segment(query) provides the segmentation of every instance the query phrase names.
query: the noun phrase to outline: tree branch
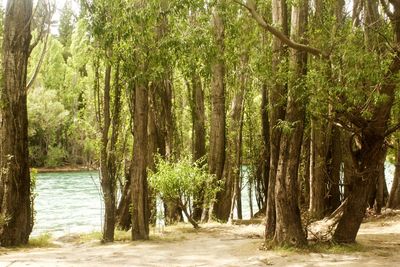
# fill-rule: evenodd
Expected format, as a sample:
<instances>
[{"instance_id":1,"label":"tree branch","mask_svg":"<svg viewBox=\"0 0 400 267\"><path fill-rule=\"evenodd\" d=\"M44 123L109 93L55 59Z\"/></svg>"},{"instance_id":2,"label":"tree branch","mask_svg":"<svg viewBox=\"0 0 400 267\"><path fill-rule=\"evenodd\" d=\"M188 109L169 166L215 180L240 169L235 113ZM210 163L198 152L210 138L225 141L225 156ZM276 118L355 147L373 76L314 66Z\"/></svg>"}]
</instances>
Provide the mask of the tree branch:
<instances>
[{"instance_id":1,"label":"tree branch","mask_svg":"<svg viewBox=\"0 0 400 267\"><path fill-rule=\"evenodd\" d=\"M268 31L289 47L299 51L303 51L322 58L327 59L329 58L329 55L323 51L317 48L302 44L293 41L280 31L267 23L261 15L257 12L255 4L252 0L246 0L246 4L239 0L231 0L240 5L248 10L252 16L260 26Z\"/></svg>"}]
</instances>

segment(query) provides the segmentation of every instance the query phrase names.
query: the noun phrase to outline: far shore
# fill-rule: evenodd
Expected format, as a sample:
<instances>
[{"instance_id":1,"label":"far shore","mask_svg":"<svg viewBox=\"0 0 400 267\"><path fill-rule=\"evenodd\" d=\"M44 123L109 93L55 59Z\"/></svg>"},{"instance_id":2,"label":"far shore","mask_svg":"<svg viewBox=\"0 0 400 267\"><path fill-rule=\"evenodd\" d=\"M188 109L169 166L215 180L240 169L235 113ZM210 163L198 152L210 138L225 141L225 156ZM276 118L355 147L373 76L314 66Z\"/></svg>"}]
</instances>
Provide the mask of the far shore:
<instances>
[{"instance_id":1,"label":"far shore","mask_svg":"<svg viewBox=\"0 0 400 267\"><path fill-rule=\"evenodd\" d=\"M74 172L93 171L97 171L98 169L92 166L61 166L57 167L32 167L32 168L37 170L38 173L46 173L65 172Z\"/></svg>"}]
</instances>

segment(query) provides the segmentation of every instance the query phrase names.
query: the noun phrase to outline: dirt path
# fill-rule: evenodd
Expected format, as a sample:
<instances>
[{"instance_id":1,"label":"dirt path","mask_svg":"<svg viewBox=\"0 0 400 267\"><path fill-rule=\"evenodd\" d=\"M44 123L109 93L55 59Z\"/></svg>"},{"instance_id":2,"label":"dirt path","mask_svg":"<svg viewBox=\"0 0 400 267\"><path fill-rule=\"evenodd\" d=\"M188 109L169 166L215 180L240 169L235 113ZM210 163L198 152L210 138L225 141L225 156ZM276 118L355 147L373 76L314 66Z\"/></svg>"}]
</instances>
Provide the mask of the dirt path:
<instances>
[{"instance_id":1,"label":"dirt path","mask_svg":"<svg viewBox=\"0 0 400 267\"><path fill-rule=\"evenodd\" d=\"M92 242L80 244L74 243L64 243L58 248L45 248L13 250L0 250L0 266L49 266L53 267L60 266L163 266L301 266L397 266L400 262L400 215L363 224L358 240L362 246L362 251L336 254L330 253L300 253L284 251L265 251L261 250L263 226L242 226L208 225L198 232L194 232L186 228L181 229L180 235L176 236L166 233L164 237L158 237L153 240L145 242L122 242L110 245L102 245Z\"/></svg>"}]
</instances>

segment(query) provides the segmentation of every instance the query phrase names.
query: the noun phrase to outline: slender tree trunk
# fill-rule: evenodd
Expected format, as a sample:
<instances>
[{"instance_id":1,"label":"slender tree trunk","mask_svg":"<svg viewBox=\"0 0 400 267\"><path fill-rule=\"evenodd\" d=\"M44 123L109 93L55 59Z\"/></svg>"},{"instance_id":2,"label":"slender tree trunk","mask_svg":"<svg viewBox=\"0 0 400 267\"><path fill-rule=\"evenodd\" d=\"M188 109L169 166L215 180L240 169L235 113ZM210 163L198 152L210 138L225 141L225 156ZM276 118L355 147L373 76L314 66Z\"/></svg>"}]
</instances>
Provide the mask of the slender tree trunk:
<instances>
[{"instance_id":1,"label":"slender tree trunk","mask_svg":"<svg viewBox=\"0 0 400 267\"><path fill-rule=\"evenodd\" d=\"M7 222L0 225L0 246L14 246L27 243L33 226L33 216L31 198L31 185L29 169L28 134L27 95L26 87L27 83L27 69L31 36L30 27L32 16L32 0L16 0L7 2L5 17L3 39L2 72L0 99L0 169L0 217Z\"/></svg>"},{"instance_id":2,"label":"slender tree trunk","mask_svg":"<svg viewBox=\"0 0 400 267\"><path fill-rule=\"evenodd\" d=\"M223 1L219 1L213 13L213 31L216 50L216 54L212 64L212 73L211 100L212 104L210 133L209 170L211 174L214 174L217 180L222 180L225 160L225 116L225 72L224 49L224 22L221 16L221 12ZM228 220L230 211L231 191L229 187L231 186L230 181L225 181L223 189L217 193L216 200L215 204L214 202L212 214L216 219L226 221Z\"/></svg>"},{"instance_id":3,"label":"slender tree trunk","mask_svg":"<svg viewBox=\"0 0 400 267\"><path fill-rule=\"evenodd\" d=\"M286 84L276 79L275 83L271 88L269 96L270 124L269 123L270 139L270 165L268 189L267 200L266 220L265 239L273 239L275 231L276 223L275 198L275 186L279 156L280 138L281 132L278 127L276 127L279 120L283 120L285 116L285 109L282 99L286 94ZM281 31L286 35L288 35L287 15L287 8L286 1L282 0L272 0L272 23L283 30ZM272 69L273 73L278 74L282 65L282 62L286 62L287 52L285 46L276 36L273 40L272 48L274 52L273 56Z\"/></svg>"},{"instance_id":4,"label":"slender tree trunk","mask_svg":"<svg viewBox=\"0 0 400 267\"><path fill-rule=\"evenodd\" d=\"M145 240L149 238L149 213L147 173L147 153L148 149L147 136L148 108L148 89L144 81L136 82L135 90L134 119L134 142L133 169L131 181L132 183L132 240Z\"/></svg>"},{"instance_id":5,"label":"slender tree trunk","mask_svg":"<svg viewBox=\"0 0 400 267\"><path fill-rule=\"evenodd\" d=\"M191 77L192 101L192 153L194 161L198 161L205 158L206 153L206 139L205 118L204 95L202 87L201 78L196 72L196 70L194 70ZM204 191L199 191L195 196L193 202L193 219L198 222L201 218L202 213L204 204Z\"/></svg>"},{"instance_id":6,"label":"slender tree trunk","mask_svg":"<svg viewBox=\"0 0 400 267\"><path fill-rule=\"evenodd\" d=\"M104 225L103 232L103 242L112 242L114 239L115 217L115 191L112 174L109 169L108 152L109 132L111 121L110 110L110 106L111 74L112 68L109 62L105 73L105 81L103 103L104 106L103 111L103 124L100 126L102 131L101 145L100 162L100 169L101 183L105 207Z\"/></svg>"},{"instance_id":7,"label":"slender tree trunk","mask_svg":"<svg viewBox=\"0 0 400 267\"><path fill-rule=\"evenodd\" d=\"M274 243L280 245L287 245L302 246L306 244L306 239L301 222L300 210L298 206L298 171L303 134L306 106L302 90L304 90L302 81L306 75L307 57L307 53L291 50L290 67L293 72L289 85L289 90L286 120L293 125L290 133L282 133L281 139L280 150L275 189L276 203L276 228L274 238ZM302 39L306 32L308 12L308 0L301 0L298 5L292 7L291 30L291 39L303 41Z\"/></svg>"},{"instance_id":8,"label":"slender tree trunk","mask_svg":"<svg viewBox=\"0 0 400 267\"><path fill-rule=\"evenodd\" d=\"M310 200L309 211L311 216L315 219L323 219L326 209L325 205L326 201L325 198L326 192L327 174L326 157L327 153L326 134L326 125L319 119L313 119L311 125L311 147L310 184Z\"/></svg>"}]
</instances>

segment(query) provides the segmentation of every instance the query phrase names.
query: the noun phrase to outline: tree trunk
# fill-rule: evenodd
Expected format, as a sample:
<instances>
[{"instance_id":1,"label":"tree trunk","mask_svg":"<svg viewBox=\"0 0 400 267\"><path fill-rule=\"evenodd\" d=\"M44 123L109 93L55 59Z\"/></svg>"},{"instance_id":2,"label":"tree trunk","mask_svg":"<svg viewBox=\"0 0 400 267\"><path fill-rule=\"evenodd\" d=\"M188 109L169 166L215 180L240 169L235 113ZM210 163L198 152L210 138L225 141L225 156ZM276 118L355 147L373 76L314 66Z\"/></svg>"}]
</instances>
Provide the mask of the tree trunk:
<instances>
[{"instance_id":1,"label":"tree trunk","mask_svg":"<svg viewBox=\"0 0 400 267\"><path fill-rule=\"evenodd\" d=\"M148 107L148 89L144 81L137 82L135 87L134 122L134 127L133 170L131 179L132 185L132 240L145 240L149 238L149 213L147 173L147 152L148 148L147 137Z\"/></svg>"},{"instance_id":2,"label":"tree trunk","mask_svg":"<svg viewBox=\"0 0 400 267\"><path fill-rule=\"evenodd\" d=\"M281 133L280 129L276 127L279 120L283 120L285 116L285 107L282 100L286 94L286 84L281 82L277 78L276 80L270 91L269 98L270 122L269 126L270 136L270 165L268 189L267 200L266 220L265 239L272 239L274 236L276 223L275 200L275 185L279 157L280 137ZM286 35L288 35L287 15L287 8L286 1L282 0L272 0L272 23L283 30L281 31ZM287 53L286 48L279 38L274 37L272 48L274 52L272 62L272 71L278 75L282 62L286 62Z\"/></svg>"},{"instance_id":3,"label":"tree trunk","mask_svg":"<svg viewBox=\"0 0 400 267\"><path fill-rule=\"evenodd\" d=\"M132 215L129 209L131 202L132 195L131 186L131 177L133 161L130 162L129 170L125 172L125 182L122 193L121 199L118 205L118 207L116 211L116 220L118 228L122 230L128 231L131 227L132 223Z\"/></svg>"},{"instance_id":4,"label":"tree trunk","mask_svg":"<svg viewBox=\"0 0 400 267\"><path fill-rule=\"evenodd\" d=\"M326 176L327 172L326 163L327 148L326 139L326 134L331 134L326 132L326 125L319 119L313 119L311 123L311 146L310 183L310 201L309 210L311 217L318 220L323 218L325 214L325 204L326 200L325 199L327 178Z\"/></svg>"},{"instance_id":5,"label":"tree trunk","mask_svg":"<svg viewBox=\"0 0 400 267\"><path fill-rule=\"evenodd\" d=\"M393 209L400 209L400 142L398 138L397 139L397 148L396 159L394 176L392 186L390 193L388 202L387 207Z\"/></svg>"},{"instance_id":6,"label":"tree trunk","mask_svg":"<svg viewBox=\"0 0 400 267\"><path fill-rule=\"evenodd\" d=\"M29 169L28 134L27 97L26 87L27 83L27 69L31 36L30 29L32 14L32 0L15 0L7 2L5 17L3 39L3 49L1 89L0 102L0 166L1 170L0 175L0 217L7 222L0 225L0 246L14 246L27 243L33 226L33 216L31 198L31 185Z\"/></svg>"},{"instance_id":7,"label":"tree trunk","mask_svg":"<svg viewBox=\"0 0 400 267\"><path fill-rule=\"evenodd\" d=\"M103 230L103 242L113 242L114 238L115 218L115 191L113 179L112 174L109 168L108 153L109 131L111 122L110 109L111 72L112 69L110 63L107 64L105 75L105 81L103 103L103 123L104 124L100 125L102 133L101 143L100 162L100 167L101 185L103 194L105 209L104 223Z\"/></svg>"},{"instance_id":8,"label":"tree trunk","mask_svg":"<svg viewBox=\"0 0 400 267\"><path fill-rule=\"evenodd\" d=\"M206 139L205 118L204 95L202 87L201 78L194 69L191 79L192 99L192 149L193 161L198 161L205 158L206 153ZM202 190L195 195L193 202L193 220L199 221L201 218L204 202L204 198Z\"/></svg>"},{"instance_id":9,"label":"tree trunk","mask_svg":"<svg viewBox=\"0 0 400 267\"><path fill-rule=\"evenodd\" d=\"M208 161L210 173L214 175L217 180L222 180L225 160L225 80L224 39L224 24L223 19L221 16L221 1L219 1L213 13L213 27L214 39L216 50L216 54L212 63L212 74L211 97L212 107L211 116L209 161ZM230 183L229 181L225 181L223 189L217 193L216 202L213 206L212 216L219 220L227 221L229 217L231 196Z\"/></svg>"},{"instance_id":10,"label":"tree trunk","mask_svg":"<svg viewBox=\"0 0 400 267\"><path fill-rule=\"evenodd\" d=\"M278 245L301 246L306 245L306 239L301 222L300 210L298 206L298 171L303 134L306 106L302 90L304 90L303 79L306 74L307 58L307 53L291 50L290 67L293 73L289 85L289 91L287 109L286 121L292 125L290 132L285 132L281 134L281 139L278 168L277 172L275 189L276 203L276 228L273 242ZM306 32L308 12L308 0L301 0L298 5L292 7L291 32L292 39L302 41Z\"/></svg>"}]
</instances>

